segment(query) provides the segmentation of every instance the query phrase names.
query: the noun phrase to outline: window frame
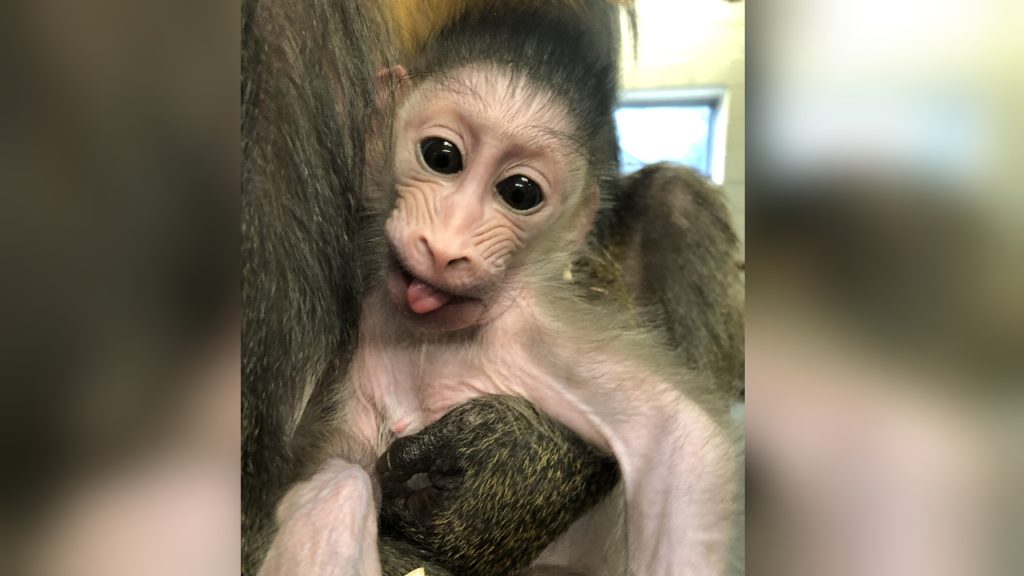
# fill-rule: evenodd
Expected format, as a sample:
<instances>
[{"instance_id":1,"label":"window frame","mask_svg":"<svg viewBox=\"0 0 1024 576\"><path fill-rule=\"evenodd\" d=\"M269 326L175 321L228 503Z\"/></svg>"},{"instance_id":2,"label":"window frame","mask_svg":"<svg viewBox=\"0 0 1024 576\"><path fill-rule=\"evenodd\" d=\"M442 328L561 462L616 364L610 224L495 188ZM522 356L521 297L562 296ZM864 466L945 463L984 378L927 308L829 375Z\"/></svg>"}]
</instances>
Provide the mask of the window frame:
<instances>
[{"instance_id":1,"label":"window frame","mask_svg":"<svg viewBox=\"0 0 1024 576\"><path fill-rule=\"evenodd\" d=\"M724 171L724 142L725 128L724 124L726 116L724 112L726 93L725 87L689 87L681 88L635 89L621 91L616 109L625 108L676 107L708 107L710 111L708 123L706 166L694 168L717 182Z\"/></svg>"}]
</instances>

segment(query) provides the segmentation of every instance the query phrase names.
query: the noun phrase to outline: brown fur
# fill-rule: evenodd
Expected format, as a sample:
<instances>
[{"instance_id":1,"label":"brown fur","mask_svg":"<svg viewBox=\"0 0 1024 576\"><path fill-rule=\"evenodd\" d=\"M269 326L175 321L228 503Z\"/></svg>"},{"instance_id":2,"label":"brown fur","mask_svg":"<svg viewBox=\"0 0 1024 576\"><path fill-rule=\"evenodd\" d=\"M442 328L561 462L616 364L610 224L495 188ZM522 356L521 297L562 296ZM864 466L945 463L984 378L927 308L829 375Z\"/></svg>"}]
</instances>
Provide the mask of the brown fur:
<instances>
[{"instance_id":1,"label":"brown fur","mask_svg":"<svg viewBox=\"0 0 1024 576\"><path fill-rule=\"evenodd\" d=\"M597 295L608 297L627 306L636 307L644 322L665 336L669 345L676 349L690 368L714 374L722 388L734 396L742 395L744 371L743 281L738 239L734 231L723 191L689 168L663 163L646 167L624 178L613 203L602 211L591 239L593 249L574 264L574 279Z\"/></svg>"},{"instance_id":2,"label":"brown fur","mask_svg":"<svg viewBox=\"0 0 1024 576\"><path fill-rule=\"evenodd\" d=\"M374 74L386 59L385 26L373 3L338 0L246 0L242 6L242 422L242 574L255 574L275 530L273 512L286 488L298 479L303 448L329 414L336 387L354 349L360 298L373 258L365 243L367 202L363 194L364 151L374 113Z\"/></svg>"},{"instance_id":3,"label":"brown fur","mask_svg":"<svg viewBox=\"0 0 1024 576\"><path fill-rule=\"evenodd\" d=\"M468 11L485 9L504 4L526 7L531 6L563 6L581 13L586 9L586 2L582 0L511 0L504 1L486 0L387 0L386 5L394 36L394 40L400 59L404 59L420 50L426 42L442 28ZM608 0L608 3L630 9L634 7L635 0ZM635 22L631 21L630 25L635 28Z\"/></svg>"}]
</instances>

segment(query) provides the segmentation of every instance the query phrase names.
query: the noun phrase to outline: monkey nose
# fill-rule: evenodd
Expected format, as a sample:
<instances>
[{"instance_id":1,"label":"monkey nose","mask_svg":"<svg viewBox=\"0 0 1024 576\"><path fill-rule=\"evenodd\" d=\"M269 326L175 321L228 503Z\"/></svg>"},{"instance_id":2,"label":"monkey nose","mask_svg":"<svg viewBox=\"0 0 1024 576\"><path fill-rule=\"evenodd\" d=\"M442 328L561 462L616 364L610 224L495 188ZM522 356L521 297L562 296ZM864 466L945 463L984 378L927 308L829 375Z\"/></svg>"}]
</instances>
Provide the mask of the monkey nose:
<instances>
[{"instance_id":1,"label":"monkey nose","mask_svg":"<svg viewBox=\"0 0 1024 576\"><path fill-rule=\"evenodd\" d=\"M462 249L455 245L442 242L424 235L419 238L419 248L430 260L438 274L444 274L452 272L469 271L472 267L472 259L467 250Z\"/></svg>"}]
</instances>

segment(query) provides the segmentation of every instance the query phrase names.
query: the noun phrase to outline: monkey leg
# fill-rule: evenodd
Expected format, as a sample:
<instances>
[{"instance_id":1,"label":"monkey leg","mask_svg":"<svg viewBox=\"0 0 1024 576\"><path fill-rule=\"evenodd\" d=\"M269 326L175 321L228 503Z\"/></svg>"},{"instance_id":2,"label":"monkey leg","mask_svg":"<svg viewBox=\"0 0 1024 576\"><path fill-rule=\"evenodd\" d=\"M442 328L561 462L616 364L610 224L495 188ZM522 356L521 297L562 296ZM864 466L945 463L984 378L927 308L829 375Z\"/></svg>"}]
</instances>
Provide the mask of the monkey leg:
<instances>
[{"instance_id":1,"label":"monkey leg","mask_svg":"<svg viewBox=\"0 0 1024 576\"><path fill-rule=\"evenodd\" d=\"M312 576L349 575L376 576L396 574L402 576L422 566L430 576L452 576L438 565L423 560L421 552L404 543L378 538L377 515L371 478L363 467L338 459L330 459L310 478L293 485L282 499L276 511L277 531L258 572L258 576Z\"/></svg>"},{"instance_id":2,"label":"monkey leg","mask_svg":"<svg viewBox=\"0 0 1024 576\"><path fill-rule=\"evenodd\" d=\"M438 563L458 575L513 574L526 567L582 513L594 505L614 487L620 477L615 460L590 446L566 428L536 411L523 399L501 396L487 396L464 403L418 434L396 440L376 463L384 495L379 527L383 536L407 542L423 552L423 558Z\"/></svg>"},{"instance_id":3,"label":"monkey leg","mask_svg":"<svg viewBox=\"0 0 1024 576\"><path fill-rule=\"evenodd\" d=\"M380 574L378 557L377 526L371 478L362 467L337 459L331 459L311 478L293 485L282 499L276 511L277 532L260 568L258 576L289 576L297 573L306 576L324 576L338 574L362 574L375 576Z\"/></svg>"},{"instance_id":4,"label":"monkey leg","mask_svg":"<svg viewBox=\"0 0 1024 576\"><path fill-rule=\"evenodd\" d=\"M574 268L574 279L601 292L609 292L632 301L645 321L662 332L690 368L712 374L735 394L741 394L744 374L744 336L741 265L738 240L722 190L689 168L662 163L648 166L622 179L612 206L600 212L591 240L596 248L593 259L585 259Z\"/></svg>"}]
</instances>

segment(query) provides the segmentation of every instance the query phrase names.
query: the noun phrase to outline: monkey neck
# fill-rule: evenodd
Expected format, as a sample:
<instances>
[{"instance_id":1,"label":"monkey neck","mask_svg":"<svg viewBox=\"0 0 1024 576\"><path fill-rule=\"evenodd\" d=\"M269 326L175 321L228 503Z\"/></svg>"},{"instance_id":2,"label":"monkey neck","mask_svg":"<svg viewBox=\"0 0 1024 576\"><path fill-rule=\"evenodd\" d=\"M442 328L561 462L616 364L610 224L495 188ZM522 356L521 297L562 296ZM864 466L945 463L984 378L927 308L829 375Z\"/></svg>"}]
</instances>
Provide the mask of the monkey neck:
<instances>
[{"instance_id":1,"label":"monkey neck","mask_svg":"<svg viewBox=\"0 0 1024 576\"><path fill-rule=\"evenodd\" d=\"M458 333L435 333L412 329L383 290L365 301L358 351L350 375L355 396L366 410L354 412L352 424L376 455L397 435L412 434L436 420L453 407L485 393L523 397L598 446L610 450L608 440L584 412L566 407L565 399L580 393L592 378L625 363L631 352L619 348L621 330L611 310L594 308L575 298L571 287L543 282L525 285L519 293L516 302L490 322ZM592 358L606 358L598 367L588 365Z\"/></svg>"},{"instance_id":2,"label":"monkey neck","mask_svg":"<svg viewBox=\"0 0 1024 576\"><path fill-rule=\"evenodd\" d=\"M367 444L374 447L368 453L384 448L375 444L379 439L415 432L439 417L453 406L482 394L526 395L519 381L533 369L521 362L537 356L524 352L524 348L540 345L532 313L532 304L513 305L489 323L454 332L433 332L417 328L399 313L384 290L369 295L364 303L357 354L349 375L357 402L370 408L362 413L378 415L371 419L358 419L358 410L352 423Z\"/></svg>"}]
</instances>

